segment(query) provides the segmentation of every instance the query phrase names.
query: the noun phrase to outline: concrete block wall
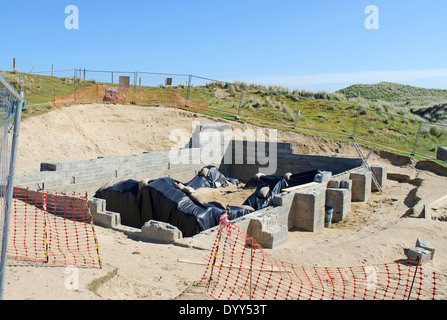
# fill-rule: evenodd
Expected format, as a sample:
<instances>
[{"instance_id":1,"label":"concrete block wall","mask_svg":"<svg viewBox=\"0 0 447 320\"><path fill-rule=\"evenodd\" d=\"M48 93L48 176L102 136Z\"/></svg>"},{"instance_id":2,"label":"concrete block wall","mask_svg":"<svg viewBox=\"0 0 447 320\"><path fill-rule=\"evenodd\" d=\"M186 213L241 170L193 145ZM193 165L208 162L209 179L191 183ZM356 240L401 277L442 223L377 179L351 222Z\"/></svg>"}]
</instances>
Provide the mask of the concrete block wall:
<instances>
[{"instance_id":1,"label":"concrete block wall","mask_svg":"<svg viewBox=\"0 0 447 320\"><path fill-rule=\"evenodd\" d=\"M311 189L303 190L295 193L292 205L290 209L290 213L293 218L293 226L302 230L314 232L324 227L325 203L326 194L324 190Z\"/></svg>"},{"instance_id":2,"label":"concrete block wall","mask_svg":"<svg viewBox=\"0 0 447 320\"><path fill-rule=\"evenodd\" d=\"M232 163L230 169L230 175L238 178L242 180L248 180L253 177L256 173L261 172L266 174L279 175L289 172L296 173L314 170L328 171L335 175L340 174L346 171L362 166L362 159L313 155L295 154L291 143L277 142L265 142L263 147L260 142L233 140L231 145L232 151Z\"/></svg>"},{"instance_id":3,"label":"concrete block wall","mask_svg":"<svg viewBox=\"0 0 447 320\"><path fill-rule=\"evenodd\" d=\"M116 182L129 179L141 180L147 178L154 179L164 177L169 177L183 182L187 182L195 176L199 170L203 167L203 163L189 163L185 164L171 163L169 151L153 151L131 156L116 156L100 157L96 159L68 162L61 161L42 163L40 172L33 173L15 177L16 185L33 187L33 188L44 185L45 188L64 192L88 193L90 195L94 195L95 191L105 184L111 181ZM191 157L196 150L194 149L185 149L184 155Z\"/></svg>"},{"instance_id":4,"label":"concrete block wall","mask_svg":"<svg viewBox=\"0 0 447 320\"><path fill-rule=\"evenodd\" d=\"M372 186L371 171L365 171L363 172L354 172L350 173L350 180L352 180L352 202L364 202L370 199Z\"/></svg>"},{"instance_id":5,"label":"concrete block wall","mask_svg":"<svg viewBox=\"0 0 447 320\"><path fill-rule=\"evenodd\" d=\"M326 188L326 201L325 205L333 208L333 213L332 222L337 222L342 221L351 210L351 190L343 188Z\"/></svg>"},{"instance_id":6,"label":"concrete block wall","mask_svg":"<svg viewBox=\"0 0 447 320\"><path fill-rule=\"evenodd\" d=\"M386 186L387 176L387 166L383 165L370 165L371 169L375 176L379 185L382 189ZM374 192L379 190L373 180L372 182L371 188L372 192Z\"/></svg>"}]
</instances>

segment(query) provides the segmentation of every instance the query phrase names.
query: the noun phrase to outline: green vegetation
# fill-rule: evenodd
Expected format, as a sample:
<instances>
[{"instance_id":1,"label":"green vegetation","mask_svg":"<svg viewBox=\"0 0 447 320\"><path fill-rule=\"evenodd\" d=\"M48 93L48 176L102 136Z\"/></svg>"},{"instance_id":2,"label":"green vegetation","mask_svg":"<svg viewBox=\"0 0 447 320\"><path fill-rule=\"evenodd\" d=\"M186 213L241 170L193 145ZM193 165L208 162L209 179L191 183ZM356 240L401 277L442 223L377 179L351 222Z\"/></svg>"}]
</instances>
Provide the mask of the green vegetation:
<instances>
[{"instance_id":1,"label":"green vegetation","mask_svg":"<svg viewBox=\"0 0 447 320\"><path fill-rule=\"evenodd\" d=\"M236 115L240 115L240 121L268 127L345 140L349 140L355 131L355 137L363 139L364 143L380 148L388 147L408 155L413 151L416 139L418 139L416 153L436 158L437 146L447 145L447 127L424 122L441 122L446 120L447 90L427 89L385 82L373 85L354 85L333 93L321 92L311 92L304 90L292 90L279 86L266 86L259 84L210 82L205 85L188 87L183 84L173 87L160 86L154 87L137 87L138 94L134 96L132 90L126 93L129 102L136 96L136 103L143 105L161 105L165 102L177 100L179 95L185 99L188 95L191 106L202 106L202 108L181 108L228 119L234 119ZM43 103L54 101L54 97L67 97L73 94L75 86L77 90L97 84L109 87L118 85L107 83L98 83L94 80L88 81L70 78L60 78L48 76L23 74L23 88L28 107L23 113L24 118L57 108L51 104L39 105ZM19 74L1 71L3 75L14 75L6 79L18 90L21 86ZM157 101L149 99L140 92L158 94Z\"/></svg>"}]
</instances>

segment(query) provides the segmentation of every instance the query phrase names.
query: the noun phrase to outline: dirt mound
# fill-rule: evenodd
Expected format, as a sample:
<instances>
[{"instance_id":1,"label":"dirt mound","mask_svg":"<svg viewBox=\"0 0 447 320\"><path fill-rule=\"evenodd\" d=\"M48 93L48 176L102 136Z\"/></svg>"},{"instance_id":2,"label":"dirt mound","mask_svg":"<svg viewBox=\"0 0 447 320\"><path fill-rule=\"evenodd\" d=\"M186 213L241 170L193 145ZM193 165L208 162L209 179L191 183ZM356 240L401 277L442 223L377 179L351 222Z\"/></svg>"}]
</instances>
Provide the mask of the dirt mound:
<instances>
[{"instance_id":1,"label":"dirt mound","mask_svg":"<svg viewBox=\"0 0 447 320\"><path fill-rule=\"evenodd\" d=\"M21 126L16 174L22 174L39 171L41 162L58 160L65 161L86 160L109 155L129 155L156 150L169 150L175 146L187 144L198 122L230 122L233 129L240 129L236 133L249 129L257 129L252 125L206 116L174 108L160 107L145 107L128 105L106 104L84 104L69 106L40 115L24 119ZM313 154L340 155L357 157L356 151L350 144L322 138L284 131L278 131L278 141L293 143L294 153ZM169 139L172 129L184 129L191 134L184 137L184 141L174 141Z\"/></svg>"}]
</instances>

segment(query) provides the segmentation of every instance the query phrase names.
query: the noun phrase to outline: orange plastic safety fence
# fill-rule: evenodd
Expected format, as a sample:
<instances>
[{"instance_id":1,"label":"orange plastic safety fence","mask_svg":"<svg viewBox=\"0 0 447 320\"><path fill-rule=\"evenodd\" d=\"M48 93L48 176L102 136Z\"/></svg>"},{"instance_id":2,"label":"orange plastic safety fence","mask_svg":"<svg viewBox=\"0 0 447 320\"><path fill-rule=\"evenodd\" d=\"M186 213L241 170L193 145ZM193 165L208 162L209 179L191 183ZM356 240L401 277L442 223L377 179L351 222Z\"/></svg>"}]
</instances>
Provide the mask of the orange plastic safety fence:
<instances>
[{"instance_id":1,"label":"orange plastic safety fence","mask_svg":"<svg viewBox=\"0 0 447 320\"><path fill-rule=\"evenodd\" d=\"M275 300L323 299L328 300L373 300L378 299L385 300L427 299L440 300L447 299L447 274L435 270L428 267L407 261L400 263L396 262L378 265L353 267L316 267L296 265L278 260L268 253L253 239L249 237L235 225L227 221L221 228L213 246L206 270L199 284L205 286L208 294L215 299L226 299L245 300L252 299Z\"/></svg>"},{"instance_id":2,"label":"orange plastic safety fence","mask_svg":"<svg viewBox=\"0 0 447 320\"><path fill-rule=\"evenodd\" d=\"M206 100L195 101L191 104L177 92L173 89L158 89L148 90L134 89L132 88L126 89L115 87L109 87L99 84L77 89L77 92L65 97L54 97L53 105L57 107L73 103L88 103L111 102L127 104L158 105L181 107L185 106L190 107L195 106L206 107L207 105ZM106 99L107 94L107 90L116 92L111 99Z\"/></svg>"},{"instance_id":3,"label":"orange plastic safety fence","mask_svg":"<svg viewBox=\"0 0 447 320\"><path fill-rule=\"evenodd\" d=\"M87 198L80 196L43 190L34 190L27 188L16 187L14 191L13 205L12 205L8 246L8 259L30 261L40 263L49 263L57 265L67 265L87 267L101 267L98 243L93 223L93 219L89 209Z\"/></svg>"}]
</instances>

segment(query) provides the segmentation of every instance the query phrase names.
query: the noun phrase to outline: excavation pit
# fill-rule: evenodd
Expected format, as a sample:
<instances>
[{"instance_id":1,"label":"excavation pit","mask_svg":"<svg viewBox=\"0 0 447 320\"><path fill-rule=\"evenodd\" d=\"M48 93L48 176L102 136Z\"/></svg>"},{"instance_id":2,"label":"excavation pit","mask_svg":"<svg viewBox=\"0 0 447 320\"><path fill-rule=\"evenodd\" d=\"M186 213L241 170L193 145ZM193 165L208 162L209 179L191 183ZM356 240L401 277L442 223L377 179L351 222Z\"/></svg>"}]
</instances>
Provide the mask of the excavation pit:
<instances>
[{"instance_id":1,"label":"excavation pit","mask_svg":"<svg viewBox=\"0 0 447 320\"><path fill-rule=\"evenodd\" d=\"M334 207L334 222L342 220L349 213L351 201L367 201L371 193L375 191L370 171L363 165L362 159L300 154L294 153L291 143L276 142L272 131L262 140L249 138L263 136L258 134L235 135L228 123L200 123L185 148L167 151L152 151L130 156L111 156L83 161L65 162L59 161L42 163L40 172L15 177L18 185L34 187L38 185L50 189L66 192L89 193L90 207L96 224L129 232L136 236L144 236L141 228L149 221L168 223L182 231L182 237L172 237L174 242L189 237L211 233L216 230L223 208L219 208L220 204L237 208L232 220L264 247L273 248L287 241L287 233L291 228L313 232L324 227L325 206ZM227 186L193 188L202 190L207 203L214 203L210 220L206 227L197 228L197 220L185 224L194 227L184 229L178 220L194 220L199 214L183 217L180 211L171 219L156 209L164 206L153 206L156 196L144 206L153 208L151 213L141 209L143 201L148 201L140 191L151 190L151 183L164 184L167 194L177 193L184 200L177 183L186 185L199 177L203 169L215 167L229 182ZM276 178L280 183L279 190L269 197L267 205L254 208L260 197L255 197L255 202L246 203L260 187L259 181L270 182ZM101 199L97 193L118 184L126 191L117 193L114 201ZM386 166L370 166L383 188L386 182ZM297 183L283 184L287 173L303 178ZM138 219L130 219L131 215L123 212L139 211ZM196 207L192 208L192 212L199 210L200 203L192 201ZM253 207L254 212L243 206ZM264 174L263 180L258 176ZM122 209L117 209L121 203Z\"/></svg>"}]
</instances>

